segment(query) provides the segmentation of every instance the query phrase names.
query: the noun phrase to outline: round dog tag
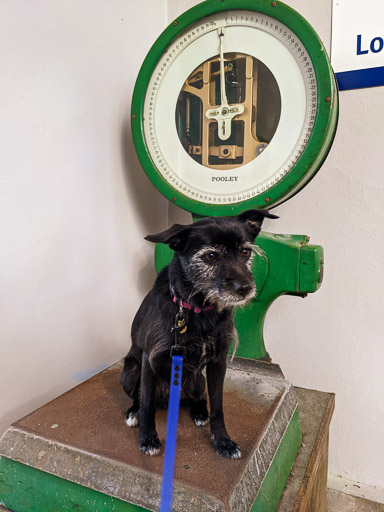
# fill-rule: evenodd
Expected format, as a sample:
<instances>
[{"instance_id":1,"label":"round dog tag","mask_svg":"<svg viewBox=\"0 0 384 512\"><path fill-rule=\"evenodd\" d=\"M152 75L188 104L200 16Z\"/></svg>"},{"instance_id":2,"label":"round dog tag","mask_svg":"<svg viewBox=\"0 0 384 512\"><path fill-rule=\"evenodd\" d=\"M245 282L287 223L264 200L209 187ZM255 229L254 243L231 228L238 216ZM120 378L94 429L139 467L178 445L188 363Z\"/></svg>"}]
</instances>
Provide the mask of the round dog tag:
<instances>
[{"instance_id":1,"label":"round dog tag","mask_svg":"<svg viewBox=\"0 0 384 512\"><path fill-rule=\"evenodd\" d=\"M262 0L207 0L181 15L159 37L145 59L136 82L132 105L132 131L135 145L141 164L155 186L170 200L179 206L197 215L233 215L248 208L270 208L290 198L309 182L319 169L329 150L336 130L338 111L337 87L324 47L312 27L296 12L284 4Z\"/></svg>"}]
</instances>

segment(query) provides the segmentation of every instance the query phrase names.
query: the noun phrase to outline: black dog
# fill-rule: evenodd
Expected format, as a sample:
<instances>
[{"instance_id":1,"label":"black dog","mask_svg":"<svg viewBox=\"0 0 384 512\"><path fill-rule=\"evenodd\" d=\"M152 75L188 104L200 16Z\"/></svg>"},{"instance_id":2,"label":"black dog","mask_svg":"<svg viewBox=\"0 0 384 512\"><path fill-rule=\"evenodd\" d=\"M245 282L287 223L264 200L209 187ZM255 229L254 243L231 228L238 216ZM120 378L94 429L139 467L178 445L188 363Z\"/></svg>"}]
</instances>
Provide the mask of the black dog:
<instances>
[{"instance_id":1,"label":"black dog","mask_svg":"<svg viewBox=\"0 0 384 512\"><path fill-rule=\"evenodd\" d=\"M249 210L233 218L207 217L189 225L175 225L160 234L147 236L146 240L168 244L175 252L171 263L160 272L152 289L142 303L134 319L132 327L132 346L126 358L121 376L122 386L133 402L126 415L126 424L133 427L140 423L139 446L144 453L153 455L158 453L161 445L155 427L155 408L167 406L171 365L171 348L175 343L174 325L178 310L185 316L185 326L178 336L179 342L184 348L184 357L182 387L182 404L190 407L190 414L197 426L204 425L210 419L211 432L216 452L227 458L239 458L241 454L239 447L229 436L225 428L223 412L223 386L226 369L226 358L229 347L234 338L233 307L246 304L257 293L251 269L253 255L256 247L253 243L260 230L264 217L278 218L267 211ZM208 415L204 376L201 372L205 367L210 405L210 415Z\"/></svg>"}]
</instances>

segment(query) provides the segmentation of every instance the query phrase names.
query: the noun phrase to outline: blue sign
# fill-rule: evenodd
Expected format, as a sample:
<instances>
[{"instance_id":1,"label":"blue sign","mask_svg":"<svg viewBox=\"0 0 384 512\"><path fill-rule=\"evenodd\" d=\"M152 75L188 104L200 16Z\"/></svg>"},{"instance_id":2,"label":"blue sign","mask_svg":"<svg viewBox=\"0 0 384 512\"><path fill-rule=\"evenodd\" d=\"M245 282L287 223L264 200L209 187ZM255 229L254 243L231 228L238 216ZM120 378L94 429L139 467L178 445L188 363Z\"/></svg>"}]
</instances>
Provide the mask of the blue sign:
<instances>
[{"instance_id":1,"label":"blue sign","mask_svg":"<svg viewBox=\"0 0 384 512\"><path fill-rule=\"evenodd\" d=\"M384 85L384 28L383 24L384 14L384 0L365 0L363 10L361 0L333 0L331 61L340 90L373 87Z\"/></svg>"}]
</instances>

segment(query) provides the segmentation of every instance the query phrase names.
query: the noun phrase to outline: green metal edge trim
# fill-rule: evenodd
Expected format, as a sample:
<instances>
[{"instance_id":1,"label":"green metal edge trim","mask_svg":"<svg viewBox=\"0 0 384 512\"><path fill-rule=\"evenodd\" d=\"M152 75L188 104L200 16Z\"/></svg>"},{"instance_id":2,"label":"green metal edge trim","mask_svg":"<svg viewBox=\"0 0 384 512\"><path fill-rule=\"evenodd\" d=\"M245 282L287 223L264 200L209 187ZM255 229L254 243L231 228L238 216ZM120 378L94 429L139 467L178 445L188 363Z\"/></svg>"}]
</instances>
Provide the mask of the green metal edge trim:
<instances>
[{"instance_id":1,"label":"green metal edge trim","mask_svg":"<svg viewBox=\"0 0 384 512\"><path fill-rule=\"evenodd\" d=\"M248 208L272 208L277 202L281 203L299 191L316 174L329 151L335 134L338 116L338 94L337 87L329 60L323 45L317 34L308 22L296 11L283 3L266 0L207 0L185 12L165 29L153 45L144 61L137 78L133 94L131 112L131 123L133 140L140 163L151 181L162 194L180 207L198 215L235 215ZM146 146L143 130L143 114L144 96L154 67L169 44L186 28L201 18L225 10L250 10L260 12L275 18L290 28L299 38L306 48L314 65L318 92L318 107L313 129L306 148L289 173L266 192L248 200L237 203L221 205L202 203L187 197L171 187L159 173L150 156Z\"/></svg>"},{"instance_id":2,"label":"green metal edge trim","mask_svg":"<svg viewBox=\"0 0 384 512\"><path fill-rule=\"evenodd\" d=\"M96 512L143 512L149 510L120 500L80 485L9 459L5 457L0 457L0 504L3 504L13 512Z\"/></svg>"},{"instance_id":3,"label":"green metal edge trim","mask_svg":"<svg viewBox=\"0 0 384 512\"><path fill-rule=\"evenodd\" d=\"M298 410L296 409L288 426L284 436L276 453L270 468L263 482L262 486L252 507L250 512L275 512L285 487L297 454L301 444L302 440L301 430Z\"/></svg>"}]
</instances>

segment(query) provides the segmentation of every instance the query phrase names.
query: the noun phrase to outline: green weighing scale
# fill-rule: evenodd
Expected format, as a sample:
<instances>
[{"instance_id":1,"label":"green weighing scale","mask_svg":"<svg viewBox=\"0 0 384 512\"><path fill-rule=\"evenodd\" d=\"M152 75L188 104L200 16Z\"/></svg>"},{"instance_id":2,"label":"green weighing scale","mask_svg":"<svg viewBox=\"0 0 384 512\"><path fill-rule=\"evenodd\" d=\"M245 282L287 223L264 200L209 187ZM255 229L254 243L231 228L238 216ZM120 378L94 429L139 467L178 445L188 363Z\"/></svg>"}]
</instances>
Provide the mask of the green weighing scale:
<instances>
[{"instance_id":1,"label":"green weighing scale","mask_svg":"<svg viewBox=\"0 0 384 512\"><path fill-rule=\"evenodd\" d=\"M274 208L300 191L317 172L326 157L334 138L338 115L337 88L325 49L312 27L297 12L280 2L261 0L207 0L179 16L158 38L149 52L138 75L132 102L132 134L140 163L155 187L174 204L190 212L195 220L204 216L231 216L251 208ZM262 232L257 239L258 251L253 267L259 296L248 306L236 312L239 346L234 361L229 362L224 398L228 431L233 431L244 455L239 461L225 460L214 453L207 430L196 428L185 414L180 413L174 488L174 510L192 512L209 511L275 511L302 440L295 390L284 378L278 366L271 363L263 341L263 328L266 312L274 300L282 294L304 296L317 290L322 281L323 251L319 245L308 245L308 237L303 235L284 235ZM134 428L127 430L122 419L126 398L118 383L121 365L118 363L13 424L0 441L0 502L15 512L42 512L76 510L83 512L112 512L159 510L162 457L149 457L138 451ZM157 271L169 262L172 255L167 246L157 245L155 257ZM160 440L165 434L166 412L158 411L157 423Z\"/></svg>"},{"instance_id":2,"label":"green weighing scale","mask_svg":"<svg viewBox=\"0 0 384 512\"><path fill-rule=\"evenodd\" d=\"M331 146L337 125L338 111L337 87L324 47L311 26L296 12L282 3L256 0L214 0L201 3L180 16L162 33L149 52L141 68L134 91L132 106L132 134L141 165L154 185L173 203L190 212L195 220L202 216L231 216L251 208L272 208L289 199L306 185L319 169ZM251 307L237 313L237 327L240 337L239 356L258 359L268 359L263 340L263 328L265 313L272 302L281 294L305 295L318 289L322 275L323 253L321 246L308 245L308 237L299 235L283 236L262 232L256 242L264 251L255 262L255 277L259 294ZM156 252L156 265L159 270L171 258L167 248L160 246Z\"/></svg>"}]
</instances>

